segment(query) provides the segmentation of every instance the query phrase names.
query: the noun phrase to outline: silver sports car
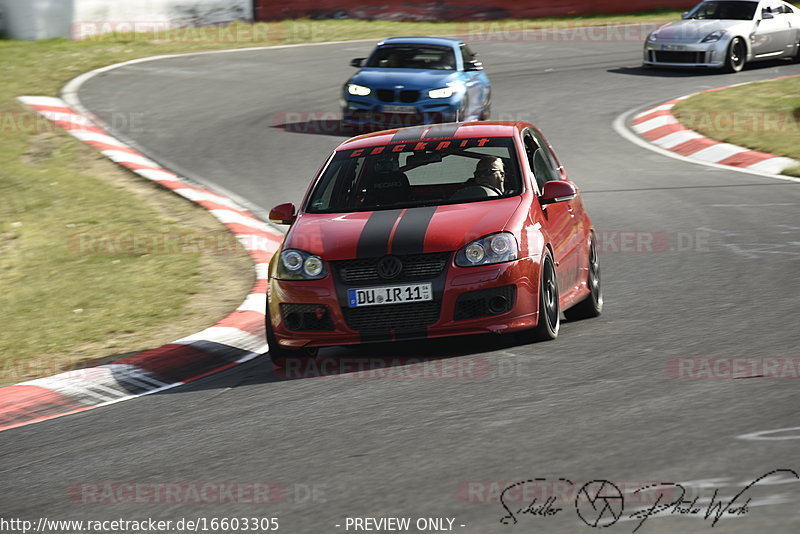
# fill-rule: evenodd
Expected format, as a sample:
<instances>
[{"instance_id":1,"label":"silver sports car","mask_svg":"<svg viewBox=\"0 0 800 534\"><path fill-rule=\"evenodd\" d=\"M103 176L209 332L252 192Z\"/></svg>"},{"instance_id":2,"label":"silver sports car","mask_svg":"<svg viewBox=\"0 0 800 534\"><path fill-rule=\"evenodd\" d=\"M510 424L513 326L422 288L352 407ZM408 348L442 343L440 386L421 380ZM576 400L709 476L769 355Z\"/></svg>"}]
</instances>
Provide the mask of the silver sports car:
<instances>
[{"instance_id":1,"label":"silver sports car","mask_svg":"<svg viewBox=\"0 0 800 534\"><path fill-rule=\"evenodd\" d=\"M779 58L792 58L796 61L800 60L800 8L779 0L709 0L701 3L683 15L683 20L666 24L649 35L644 45L644 66L703 67L721 68L729 72L739 72L747 62Z\"/></svg>"}]
</instances>

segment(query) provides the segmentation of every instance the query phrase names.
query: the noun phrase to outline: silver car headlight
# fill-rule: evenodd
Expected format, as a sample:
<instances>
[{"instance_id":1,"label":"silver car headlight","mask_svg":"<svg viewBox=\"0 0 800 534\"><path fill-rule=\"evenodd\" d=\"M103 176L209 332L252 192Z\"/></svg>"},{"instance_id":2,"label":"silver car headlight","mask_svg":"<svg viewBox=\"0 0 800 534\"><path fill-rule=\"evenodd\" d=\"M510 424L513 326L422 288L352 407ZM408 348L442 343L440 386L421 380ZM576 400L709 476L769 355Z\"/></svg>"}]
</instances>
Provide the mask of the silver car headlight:
<instances>
[{"instance_id":1,"label":"silver car headlight","mask_svg":"<svg viewBox=\"0 0 800 534\"><path fill-rule=\"evenodd\" d=\"M658 33L657 31L653 31L655 32L651 32L648 37L647 40L648 43L654 43L657 41Z\"/></svg>"},{"instance_id":2,"label":"silver car headlight","mask_svg":"<svg viewBox=\"0 0 800 534\"><path fill-rule=\"evenodd\" d=\"M455 263L460 267L467 267L492 264L512 261L518 259L518 247L516 239L512 233L506 232L499 232L473 241L460 249L456 254Z\"/></svg>"},{"instance_id":3,"label":"silver car headlight","mask_svg":"<svg viewBox=\"0 0 800 534\"><path fill-rule=\"evenodd\" d=\"M367 87L356 84L347 84L347 89L349 94L357 96L367 96L371 93L371 89Z\"/></svg>"},{"instance_id":4,"label":"silver car headlight","mask_svg":"<svg viewBox=\"0 0 800 534\"><path fill-rule=\"evenodd\" d=\"M282 252L279 259L276 279L285 280L314 280L324 278L327 274L324 261L320 257L301 250L293 249L287 249Z\"/></svg>"},{"instance_id":5,"label":"silver car headlight","mask_svg":"<svg viewBox=\"0 0 800 534\"><path fill-rule=\"evenodd\" d=\"M702 39L701 43L707 43L716 42L720 40L725 34L725 30L718 30L709 34Z\"/></svg>"}]
</instances>

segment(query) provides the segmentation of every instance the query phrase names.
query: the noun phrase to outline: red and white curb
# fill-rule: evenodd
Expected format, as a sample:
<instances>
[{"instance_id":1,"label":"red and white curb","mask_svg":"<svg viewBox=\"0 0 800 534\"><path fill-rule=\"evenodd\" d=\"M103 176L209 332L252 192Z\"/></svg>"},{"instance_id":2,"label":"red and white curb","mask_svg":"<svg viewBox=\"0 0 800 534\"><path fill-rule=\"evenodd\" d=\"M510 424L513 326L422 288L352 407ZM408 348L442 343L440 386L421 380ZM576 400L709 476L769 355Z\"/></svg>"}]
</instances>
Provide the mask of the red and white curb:
<instances>
[{"instance_id":1,"label":"red and white curb","mask_svg":"<svg viewBox=\"0 0 800 534\"><path fill-rule=\"evenodd\" d=\"M762 174L778 175L787 168L800 163L793 159L756 151L709 138L682 125L671 111L677 103L698 94L726 89L733 86L729 86L708 90L674 99L648 109L633 116L628 127L649 144L679 156L704 163L730 167ZM780 177L784 179L796 180L789 177Z\"/></svg>"},{"instance_id":2,"label":"red and white curb","mask_svg":"<svg viewBox=\"0 0 800 534\"><path fill-rule=\"evenodd\" d=\"M122 359L112 364L68 372L0 388L0 431L90 409L178 386L247 361L267 351L264 329L267 283L268 263L284 236L232 200L211 190L189 182L110 135L87 117L73 110L61 99L49 97L19 97L20 101L120 165L204 207L235 234L254 261L257 281L246 299L236 310L210 328L155 349Z\"/></svg>"}]
</instances>

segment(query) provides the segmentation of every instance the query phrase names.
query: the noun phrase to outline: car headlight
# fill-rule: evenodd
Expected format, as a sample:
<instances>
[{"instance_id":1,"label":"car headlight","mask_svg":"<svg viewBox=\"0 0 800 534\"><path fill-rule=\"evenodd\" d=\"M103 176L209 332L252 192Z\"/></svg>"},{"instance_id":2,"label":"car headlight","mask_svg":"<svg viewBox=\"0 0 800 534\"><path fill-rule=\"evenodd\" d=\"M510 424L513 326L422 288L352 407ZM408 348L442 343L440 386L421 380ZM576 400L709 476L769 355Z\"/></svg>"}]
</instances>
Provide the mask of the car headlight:
<instances>
[{"instance_id":1,"label":"car headlight","mask_svg":"<svg viewBox=\"0 0 800 534\"><path fill-rule=\"evenodd\" d=\"M314 280L323 278L327 275L324 261L319 257L301 250L289 249L282 252L278 263L277 276L276 278L284 280Z\"/></svg>"},{"instance_id":2,"label":"car headlight","mask_svg":"<svg viewBox=\"0 0 800 534\"><path fill-rule=\"evenodd\" d=\"M349 94L357 96L366 96L371 93L371 89L367 87L351 83L347 85L347 89Z\"/></svg>"},{"instance_id":3,"label":"car headlight","mask_svg":"<svg viewBox=\"0 0 800 534\"><path fill-rule=\"evenodd\" d=\"M700 41L704 43L716 42L720 40L725 34L725 30L718 30L709 34Z\"/></svg>"},{"instance_id":4,"label":"car headlight","mask_svg":"<svg viewBox=\"0 0 800 534\"><path fill-rule=\"evenodd\" d=\"M457 252L455 262L459 267L467 267L492 264L512 261L518 259L518 247L516 239L513 234L506 232L501 232L481 238L470 243L463 247Z\"/></svg>"},{"instance_id":5,"label":"car headlight","mask_svg":"<svg viewBox=\"0 0 800 534\"><path fill-rule=\"evenodd\" d=\"M449 98L455 94L455 89L451 87L446 87L430 90L428 93L429 98L435 99L444 98Z\"/></svg>"},{"instance_id":6,"label":"car headlight","mask_svg":"<svg viewBox=\"0 0 800 534\"><path fill-rule=\"evenodd\" d=\"M655 43L657 40L658 36L658 32L657 31L653 31L655 32L650 33L647 39L648 42L651 43Z\"/></svg>"}]
</instances>

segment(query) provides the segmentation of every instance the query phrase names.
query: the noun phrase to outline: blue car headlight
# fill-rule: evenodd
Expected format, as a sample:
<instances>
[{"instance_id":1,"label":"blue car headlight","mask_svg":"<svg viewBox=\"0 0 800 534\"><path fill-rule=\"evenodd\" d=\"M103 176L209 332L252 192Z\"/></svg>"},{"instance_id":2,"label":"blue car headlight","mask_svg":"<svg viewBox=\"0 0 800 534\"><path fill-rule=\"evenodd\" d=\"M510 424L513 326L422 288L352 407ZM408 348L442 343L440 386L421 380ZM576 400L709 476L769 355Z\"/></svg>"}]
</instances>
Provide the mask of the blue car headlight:
<instances>
[{"instance_id":1,"label":"blue car headlight","mask_svg":"<svg viewBox=\"0 0 800 534\"><path fill-rule=\"evenodd\" d=\"M701 40L702 43L707 43L716 42L720 40L725 34L725 30L718 30L709 34Z\"/></svg>"},{"instance_id":2,"label":"blue car headlight","mask_svg":"<svg viewBox=\"0 0 800 534\"><path fill-rule=\"evenodd\" d=\"M432 99L437 99L450 98L456 93L456 89L452 87L442 87L444 88L439 88L428 91L428 97Z\"/></svg>"},{"instance_id":3,"label":"blue car headlight","mask_svg":"<svg viewBox=\"0 0 800 534\"><path fill-rule=\"evenodd\" d=\"M347 92L352 95L357 96L367 96L371 93L371 89L367 87L356 84L351 83L347 85Z\"/></svg>"},{"instance_id":4,"label":"blue car headlight","mask_svg":"<svg viewBox=\"0 0 800 534\"><path fill-rule=\"evenodd\" d=\"M460 267L467 267L500 263L516 260L518 257L518 247L516 239L512 233L508 232L499 232L479 239L472 242L463 247L457 252L455 260L456 265Z\"/></svg>"},{"instance_id":5,"label":"blue car headlight","mask_svg":"<svg viewBox=\"0 0 800 534\"><path fill-rule=\"evenodd\" d=\"M282 252L278 262L277 279L286 280L315 280L324 278L327 274L324 261L320 257L301 250L293 249L287 249Z\"/></svg>"}]
</instances>

